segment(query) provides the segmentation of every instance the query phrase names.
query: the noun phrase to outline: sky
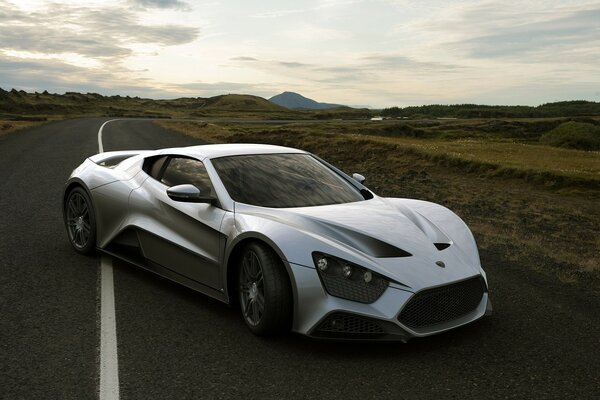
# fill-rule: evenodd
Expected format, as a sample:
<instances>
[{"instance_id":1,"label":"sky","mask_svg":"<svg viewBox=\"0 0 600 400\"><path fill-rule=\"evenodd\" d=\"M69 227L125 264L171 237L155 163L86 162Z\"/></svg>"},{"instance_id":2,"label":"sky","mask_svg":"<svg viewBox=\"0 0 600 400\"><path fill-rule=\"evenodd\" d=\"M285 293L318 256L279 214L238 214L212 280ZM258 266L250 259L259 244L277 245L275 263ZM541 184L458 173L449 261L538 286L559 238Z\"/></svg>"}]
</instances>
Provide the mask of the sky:
<instances>
[{"instance_id":1,"label":"sky","mask_svg":"<svg viewBox=\"0 0 600 400\"><path fill-rule=\"evenodd\" d=\"M543 0L518 1L388 0L201 1L193 0L0 0L0 88L61 93L72 91L157 98L206 97L230 93L250 94L268 98L284 91L293 91L322 102L378 108L396 106L473 103L484 104L534 105L563 100L600 101L600 1Z\"/></svg>"}]
</instances>

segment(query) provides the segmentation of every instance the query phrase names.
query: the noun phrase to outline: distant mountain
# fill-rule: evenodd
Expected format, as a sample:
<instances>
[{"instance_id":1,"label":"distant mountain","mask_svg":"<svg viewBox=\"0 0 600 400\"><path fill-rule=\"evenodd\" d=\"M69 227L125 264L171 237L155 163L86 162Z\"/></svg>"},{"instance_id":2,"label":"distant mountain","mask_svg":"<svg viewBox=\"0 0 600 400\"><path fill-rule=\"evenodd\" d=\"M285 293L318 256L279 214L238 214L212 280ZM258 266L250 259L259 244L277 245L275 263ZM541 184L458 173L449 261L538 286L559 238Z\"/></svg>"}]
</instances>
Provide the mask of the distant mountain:
<instances>
[{"instance_id":1,"label":"distant mountain","mask_svg":"<svg viewBox=\"0 0 600 400\"><path fill-rule=\"evenodd\" d=\"M291 109L311 109L316 110L336 108L345 106L337 104L321 103L309 98L307 98L297 93L293 92L287 92L287 91L280 94L274 96L269 99L272 103Z\"/></svg>"}]
</instances>

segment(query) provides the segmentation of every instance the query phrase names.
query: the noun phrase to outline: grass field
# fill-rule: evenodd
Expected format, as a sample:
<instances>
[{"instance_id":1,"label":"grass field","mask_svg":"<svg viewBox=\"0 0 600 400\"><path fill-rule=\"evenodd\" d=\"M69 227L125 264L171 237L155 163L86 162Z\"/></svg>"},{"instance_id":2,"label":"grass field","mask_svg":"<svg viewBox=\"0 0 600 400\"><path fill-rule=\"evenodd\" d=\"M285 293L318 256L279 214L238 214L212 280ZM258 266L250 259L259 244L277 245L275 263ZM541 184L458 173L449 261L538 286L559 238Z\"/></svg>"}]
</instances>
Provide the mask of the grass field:
<instances>
[{"instance_id":1,"label":"grass field","mask_svg":"<svg viewBox=\"0 0 600 400\"><path fill-rule=\"evenodd\" d=\"M482 250L495 253L507 263L517 262L544 277L582 286L596 292L600 286L600 211L598 206L600 190L600 153L561 149L540 145L533 139L518 141L507 140L503 133L486 138L449 139L440 128L438 136L426 135L422 138L364 133L365 128L356 127L358 134L348 124L337 130L327 124L266 126L194 122L160 121L161 126L214 142L249 142L277 144L306 149L334 163L347 172L359 172L367 177L367 185L381 196L418 198L443 204L458 213L472 228Z\"/></svg>"}]
</instances>

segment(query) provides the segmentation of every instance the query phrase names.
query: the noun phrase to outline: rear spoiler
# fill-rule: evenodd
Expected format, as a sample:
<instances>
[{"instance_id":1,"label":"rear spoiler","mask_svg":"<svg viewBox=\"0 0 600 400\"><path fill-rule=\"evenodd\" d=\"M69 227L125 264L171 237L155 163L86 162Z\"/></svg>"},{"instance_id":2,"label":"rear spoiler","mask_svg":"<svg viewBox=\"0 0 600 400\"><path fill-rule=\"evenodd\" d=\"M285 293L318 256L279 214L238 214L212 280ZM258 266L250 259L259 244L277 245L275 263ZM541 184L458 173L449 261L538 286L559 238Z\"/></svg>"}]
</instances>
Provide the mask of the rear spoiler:
<instances>
[{"instance_id":1,"label":"rear spoiler","mask_svg":"<svg viewBox=\"0 0 600 400\"><path fill-rule=\"evenodd\" d=\"M117 165L126 159L131 157L150 152L152 150L128 150L124 151L113 151L100 153L88 158L97 165L101 165L107 167L112 167Z\"/></svg>"}]
</instances>

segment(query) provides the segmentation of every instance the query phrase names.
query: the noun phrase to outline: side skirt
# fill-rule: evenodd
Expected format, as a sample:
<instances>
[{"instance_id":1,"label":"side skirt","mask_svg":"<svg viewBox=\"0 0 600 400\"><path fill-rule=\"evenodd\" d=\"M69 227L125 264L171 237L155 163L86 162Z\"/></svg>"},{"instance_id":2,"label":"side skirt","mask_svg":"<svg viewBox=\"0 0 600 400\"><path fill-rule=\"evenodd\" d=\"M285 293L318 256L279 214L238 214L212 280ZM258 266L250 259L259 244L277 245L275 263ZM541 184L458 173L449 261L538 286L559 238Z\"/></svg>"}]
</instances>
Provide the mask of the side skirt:
<instances>
[{"instance_id":1,"label":"side skirt","mask_svg":"<svg viewBox=\"0 0 600 400\"><path fill-rule=\"evenodd\" d=\"M98 248L99 251L110 255L163 277L222 302L228 303L227 296L222 292L188 278L159 264L153 262L144 258L140 253L138 248L124 245L114 245L107 249Z\"/></svg>"}]
</instances>

